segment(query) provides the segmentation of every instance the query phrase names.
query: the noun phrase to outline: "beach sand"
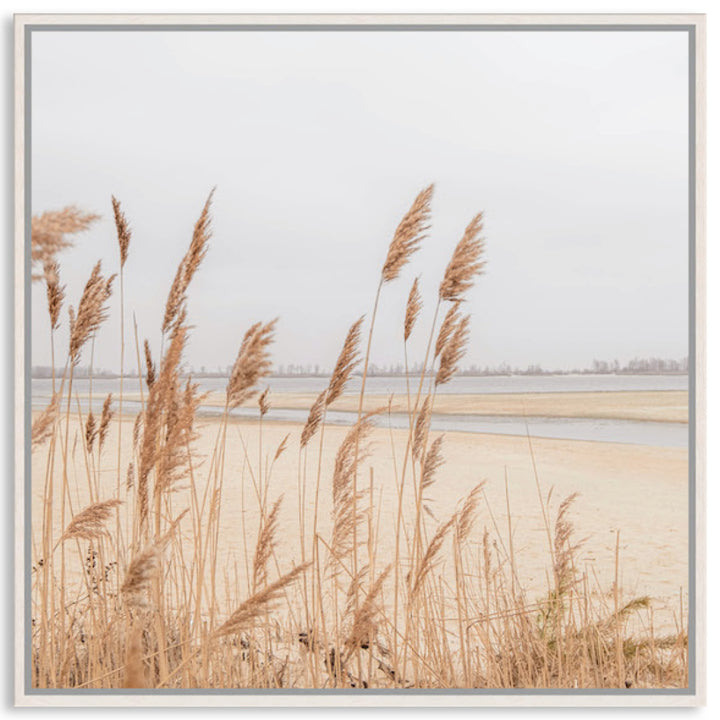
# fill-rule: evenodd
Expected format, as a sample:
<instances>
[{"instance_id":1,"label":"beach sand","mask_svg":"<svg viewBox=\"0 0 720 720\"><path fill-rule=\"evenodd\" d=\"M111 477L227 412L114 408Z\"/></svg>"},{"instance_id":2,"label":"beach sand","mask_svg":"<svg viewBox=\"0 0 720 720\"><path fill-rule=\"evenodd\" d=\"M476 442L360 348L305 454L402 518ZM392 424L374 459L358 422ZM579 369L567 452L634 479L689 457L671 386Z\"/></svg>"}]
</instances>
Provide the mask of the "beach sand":
<instances>
[{"instance_id":1,"label":"beach sand","mask_svg":"<svg viewBox=\"0 0 720 720\"><path fill-rule=\"evenodd\" d=\"M544 593L551 564L541 502L551 491L550 522L554 522L559 502L572 493L580 493L569 514L577 540L582 540L579 570L610 593L615 574L615 548L619 531L620 586L625 600L647 594L654 599L656 630L675 631L673 613L679 612L680 594L688 590L688 455L686 449L549 439L445 432L443 454L445 459L426 495L439 522L447 518L471 489L484 480L484 493L472 542L479 545L485 526L496 539L501 554L508 545L507 506L509 502L518 576L531 598ZM298 460L301 425L264 422L260 452L259 423L234 420L228 426L220 535L223 570L233 585L236 572L241 592L245 592L245 557L252 556L259 518L254 482L261 453L265 475L279 444L287 434L287 447L269 471L269 501L284 495L280 513L277 561L285 570L302 560L299 539ZM378 534L378 565L393 557L397 502L397 486L407 435L405 430L389 430L380 423L373 431L371 454L363 465L358 483L369 489L371 481L374 505L380 511L372 520ZM348 428L326 426L320 475L318 531L328 541L331 530L331 483L335 453ZM201 493L207 480L210 456L221 425L218 418L203 418L199 425L195 479ZM103 451L99 483L101 500L117 496L117 427L114 423ZM87 504L87 469L78 445L71 456L73 512ZM33 534L37 539L47 447L33 453ZM307 462L306 533L310 532L318 467L318 436L310 443ZM121 487L131 458L133 417L123 418ZM173 512L187 508L187 488L172 494ZM76 421L69 442L72 450L79 426ZM575 403L578 398L556 397L555 402ZM405 497L413 499L410 472ZM483 396L483 402L501 403L497 396ZM373 408L379 399L373 396L366 405ZM466 395L456 400L472 403ZM632 401L626 412L634 412Z\"/></svg>"}]
</instances>

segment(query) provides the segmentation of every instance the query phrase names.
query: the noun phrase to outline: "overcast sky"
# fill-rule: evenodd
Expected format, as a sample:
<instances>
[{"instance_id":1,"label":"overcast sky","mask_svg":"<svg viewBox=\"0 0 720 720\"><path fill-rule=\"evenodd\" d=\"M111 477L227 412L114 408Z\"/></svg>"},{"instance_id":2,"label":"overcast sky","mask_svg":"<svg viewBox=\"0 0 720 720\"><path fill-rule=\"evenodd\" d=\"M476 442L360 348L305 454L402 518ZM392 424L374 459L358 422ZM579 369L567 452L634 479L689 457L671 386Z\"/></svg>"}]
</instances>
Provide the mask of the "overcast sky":
<instances>
[{"instance_id":1,"label":"overcast sky","mask_svg":"<svg viewBox=\"0 0 720 720\"><path fill-rule=\"evenodd\" d=\"M395 228L419 190L436 183L431 234L409 267L383 291L371 362L402 363L402 317L413 276L420 275L426 310L410 348L411 360L420 360L439 281L453 249L473 214L484 210L488 265L466 303L473 317L467 364L569 367L589 365L594 358L627 360L636 356L682 357L687 354L688 178L687 35L669 32L290 32L35 32L32 41L32 213L74 204L104 217L59 258L70 304L76 305L93 264L99 259L110 273L118 269L118 253L109 197L118 196L134 230L124 279L128 323L135 312L140 338L148 337L157 353L166 295L208 192L216 185L211 248L190 290L189 319L194 326L186 358L192 366L212 369L232 363L246 328L255 321L279 317L275 362L332 366L349 324L371 309L380 269ZM33 364L49 364L49 334L43 287L33 286ZM96 339L95 366L118 369L119 307L114 298L111 318Z\"/></svg>"}]
</instances>

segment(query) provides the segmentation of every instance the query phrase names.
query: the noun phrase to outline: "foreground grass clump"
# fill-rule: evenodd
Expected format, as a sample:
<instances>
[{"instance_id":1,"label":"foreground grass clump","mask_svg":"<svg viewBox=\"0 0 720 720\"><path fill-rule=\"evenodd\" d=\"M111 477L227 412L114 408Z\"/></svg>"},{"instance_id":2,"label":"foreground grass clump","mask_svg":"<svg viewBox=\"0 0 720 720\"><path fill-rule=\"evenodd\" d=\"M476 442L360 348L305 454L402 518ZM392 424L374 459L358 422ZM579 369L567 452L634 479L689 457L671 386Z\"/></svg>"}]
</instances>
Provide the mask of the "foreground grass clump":
<instances>
[{"instance_id":1,"label":"foreground grass clump","mask_svg":"<svg viewBox=\"0 0 720 720\"><path fill-rule=\"evenodd\" d=\"M617 580L608 594L579 571L579 549L569 517L575 495L555 505L538 489L538 511L547 535L547 587L544 597L531 596L517 571L509 502L506 534L480 506L485 491L480 481L447 517L435 518L430 503L443 462L443 439L430 431L435 393L456 374L468 341L470 320L461 303L484 266L481 214L472 219L452 254L437 293L419 382L406 373L408 432L394 434L395 471L392 477L375 476L370 440L386 407L365 408L365 381L383 286L397 280L429 230L432 186L420 193L396 230L380 275L363 348L363 318L350 326L327 386L318 396L298 437L263 446L263 423L272 399L258 386L269 374L276 321L259 322L247 329L228 380L223 411L208 454L197 450L202 393L180 369L191 331L187 322L188 289L209 247L211 196L206 202L176 274L161 319L163 342L158 356L135 335L133 353L142 412L131 418L123 410L124 381L121 376L118 400L105 396L98 417L73 394L74 370L106 318L115 280L96 265L76 307L67 311L69 347L63 369L53 374L51 403L32 420L32 447L34 456L33 493L42 500L33 518L32 613L32 679L37 688L497 688L601 688L684 687L688 679L687 637L681 608L676 634L661 638L636 619L650 612L648 597L622 601ZM69 210L41 215L33 225L34 259L43 265L55 366L55 339L66 297L55 255L70 243L66 236L85 229L96 217ZM329 457L326 415L355 373L361 377L357 419ZM243 555L229 564L223 548L230 529L221 522L225 488L242 486ZM255 403L257 448L250 447L238 429L245 457L241 473L226 463L230 443L237 442L232 410ZM123 275L132 233L118 200L112 199L118 237L120 306L124 318ZM423 304L417 278L409 291L403 330L405 358ZM276 461L284 454L294 453L292 478L274 476ZM297 506L296 524L280 524L281 510L290 503ZM125 326L121 323L118 353L125 373ZM280 539L294 548L290 561L277 551ZM322 500L332 509L330 518L321 517ZM380 512L391 503L394 523Z\"/></svg>"}]
</instances>

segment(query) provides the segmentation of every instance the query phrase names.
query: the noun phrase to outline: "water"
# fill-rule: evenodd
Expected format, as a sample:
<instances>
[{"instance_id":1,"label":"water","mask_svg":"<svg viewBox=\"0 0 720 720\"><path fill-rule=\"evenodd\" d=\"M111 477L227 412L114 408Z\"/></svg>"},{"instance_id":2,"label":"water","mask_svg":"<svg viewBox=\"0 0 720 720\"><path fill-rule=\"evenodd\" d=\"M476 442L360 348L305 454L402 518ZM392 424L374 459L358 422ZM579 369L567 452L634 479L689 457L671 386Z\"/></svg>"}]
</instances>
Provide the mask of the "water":
<instances>
[{"instance_id":1,"label":"water","mask_svg":"<svg viewBox=\"0 0 720 720\"><path fill-rule=\"evenodd\" d=\"M688 390L688 375L583 375L500 376L458 376L442 387L442 394L492 394L515 393L582 392ZM266 382L274 393L305 393L316 394L327 387L328 377L273 377ZM372 395L393 394L404 394L406 390L406 378L397 376L368 377L366 385L366 394ZM93 391L100 394L119 393L119 379L93 379ZM227 384L227 378L196 378L202 391L224 392ZM51 381L47 379L32 379L33 396L40 394L49 398L51 390ZM361 381L359 377L351 377L345 393L353 395L359 393ZM88 394L88 381L84 379L75 379L73 383L79 394ZM124 386L127 392L138 392L138 378L126 378ZM410 377L411 391L416 391L419 378Z\"/></svg>"},{"instance_id":2,"label":"water","mask_svg":"<svg viewBox=\"0 0 720 720\"><path fill-rule=\"evenodd\" d=\"M610 419L489 416L475 415L436 415L431 423L434 430L538 437L670 447L688 447L688 424L676 423ZM443 387L443 391L452 394L473 394L620 391L688 390L688 377L684 375L564 375L548 376L458 377ZM273 393L318 393L327 386L327 378L318 377L286 378L269 378L268 383ZM365 390L369 395L404 394L406 387L403 377L369 377ZM119 381L115 379L94 379L93 384L93 411L100 411L105 394L119 392ZM46 379L32 379L32 404L34 408L45 407L51 394L51 381ZM308 411L272 408L266 420L305 423ZM357 418L354 412L328 411L327 421L333 425L351 425ZM408 419L404 413L393 413L378 419L379 424L396 428L408 428ZM199 383L202 391L224 392L227 380L221 378L199 378ZM89 386L87 379L74 380L74 390L81 396L88 394ZM232 413L239 417L257 418L257 408L240 408ZM125 393L138 393L137 379L125 379ZM221 415L221 408L202 406L200 412L206 416ZM356 394L360 387L360 378L351 378L347 394ZM124 407L129 411L137 411L140 403L124 400Z\"/></svg>"}]
</instances>

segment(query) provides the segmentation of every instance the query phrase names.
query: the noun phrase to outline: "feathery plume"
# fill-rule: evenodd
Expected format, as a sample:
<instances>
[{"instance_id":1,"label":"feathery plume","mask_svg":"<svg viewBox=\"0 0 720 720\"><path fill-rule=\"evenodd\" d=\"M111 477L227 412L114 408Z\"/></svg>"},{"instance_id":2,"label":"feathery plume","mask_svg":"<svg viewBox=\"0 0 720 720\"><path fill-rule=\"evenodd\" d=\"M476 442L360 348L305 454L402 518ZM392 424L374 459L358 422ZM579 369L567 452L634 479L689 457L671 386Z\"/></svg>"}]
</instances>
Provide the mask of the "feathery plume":
<instances>
[{"instance_id":1,"label":"feathery plume","mask_svg":"<svg viewBox=\"0 0 720 720\"><path fill-rule=\"evenodd\" d=\"M435 350L435 359L441 354L449 339L452 335L456 327L459 317L459 312L461 305L461 301L455 301L446 314L441 325L436 341Z\"/></svg>"},{"instance_id":2,"label":"feathery plume","mask_svg":"<svg viewBox=\"0 0 720 720\"><path fill-rule=\"evenodd\" d=\"M369 565L365 564L351 579L346 595L346 600L343 612L343 616L349 616L353 609L354 608L360 606L359 598L361 587L369 572Z\"/></svg>"},{"instance_id":3,"label":"feathery plume","mask_svg":"<svg viewBox=\"0 0 720 720\"><path fill-rule=\"evenodd\" d=\"M274 462L282 455L286 448L287 444L290 435L289 433L285 435L280 444L279 444L274 456L273 461Z\"/></svg>"},{"instance_id":4,"label":"feathery plume","mask_svg":"<svg viewBox=\"0 0 720 720\"><path fill-rule=\"evenodd\" d=\"M145 413L141 410L137 415L134 422L133 427L133 449L137 448L139 442L141 429Z\"/></svg>"},{"instance_id":5,"label":"feathery plume","mask_svg":"<svg viewBox=\"0 0 720 720\"><path fill-rule=\"evenodd\" d=\"M363 316L350 327L330 380L328 387L326 399L326 406L330 406L344 391L350 376L360 361L360 353L359 349L360 337L360 330L363 320Z\"/></svg>"},{"instance_id":6,"label":"feathery plume","mask_svg":"<svg viewBox=\"0 0 720 720\"><path fill-rule=\"evenodd\" d=\"M31 450L33 451L38 447L45 443L52 434L58 410L58 396L55 394L48 405L32 423L31 434Z\"/></svg>"},{"instance_id":7,"label":"feathery plume","mask_svg":"<svg viewBox=\"0 0 720 720\"><path fill-rule=\"evenodd\" d=\"M423 490L430 486L434 480L434 476L437 470L443 464L443 458L441 452L443 437L442 435L435 439L427 453L423 466L421 482L421 486Z\"/></svg>"},{"instance_id":8,"label":"feathery plume","mask_svg":"<svg viewBox=\"0 0 720 720\"><path fill-rule=\"evenodd\" d=\"M187 335L187 328L179 325L172 334L169 348L165 354L157 379L152 385L143 417L144 429L140 454L140 460L138 476L138 497L140 522L142 526L147 519L149 506L149 477L160 456L160 435L164 411L169 407L169 403L176 393L180 363ZM168 470L168 458L165 458L165 470Z\"/></svg>"},{"instance_id":9,"label":"feathery plume","mask_svg":"<svg viewBox=\"0 0 720 720\"><path fill-rule=\"evenodd\" d=\"M162 554L179 524L188 511L187 508L174 520L166 533L156 540L150 543L132 559L129 565L121 588L121 592L129 606L138 609L147 609L149 605L148 596L151 583L158 573L161 566Z\"/></svg>"},{"instance_id":10,"label":"feathery plume","mask_svg":"<svg viewBox=\"0 0 720 720\"><path fill-rule=\"evenodd\" d=\"M354 615L353 623L345 641L345 653L344 658L345 662L361 647L369 645L377 630L376 616L379 611L377 601L383 585L393 565L388 565L372 585L362 604L358 608Z\"/></svg>"},{"instance_id":11,"label":"feathery plume","mask_svg":"<svg viewBox=\"0 0 720 720\"><path fill-rule=\"evenodd\" d=\"M112 284L115 274L106 279L101 276L101 261L97 262L84 289L78 308L77 315L71 314L71 326L69 353L71 361L75 365L79 362L81 349L90 337L96 333L103 321L107 318L108 310L106 304L112 292Z\"/></svg>"},{"instance_id":12,"label":"feathery plume","mask_svg":"<svg viewBox=\"0 0 720 720\"><path fill-rule=\"evenodd\" d=\"M267 565L273 550L277 528L279 507L283 498L282 494L275 502L267 516L263 519L256 546L253 562L253 589L256 589L267 582Z\"/></svg>"},{"instance_id":13,"label":"feathery plume","mask_svg":"<svg viewBox=\"0 0 720 720\"><path fill-rule=\"evenodd\" d=\"M557 597L561 597L571 588L575 581L575 570L573 562L573 555L582 542L571 546L570 540L573 530L573 525L567 518L567 514L572 504L580 494L575 492L564 499L558 509L553 540L554 550L554 559L553 572L555 580Z\"/></svg>"},{"instance_id":14,"label":"feathery plume","mask_svg":"<svg viewBox=\"0 0 720 720\"><path fill-rule=\"evenodd\" d=\"M397 278L402 268L409 260L413 253L419 249L420 242L425 238L425 233L429 229L430 203L435 185L431 185L418 194L413 204L398 226L389 248L385 263L382 270L382 281L387 282Z\"/></svg>"},{"instance_id":15,"label":"feathery plume","mask_svg":"<svg viewBox=\"0 0 720 720\"><path fill-rule=\"evenodd\" d=\"M422 302L419 290L418 279L416 276L410 291L406 307L406 311L404 325L404 340L407 342L412 333L413 329L422 306Z\"/></svg>"},{"instance_id":16,"label":"feathery plume","mask_svg":"<svg viewBox=\"0 0 720 720\"><path fill-rule=\"evenodd\" d=\"M312 563L308 562L296 567L273 583L255 593L237 608L228 619L215 631L214 636L218 637L239 632L265 613L270 606L279 598L285 588L294 582Z\"/></svg>"},{"instance_id":17,"label":"feathery plume","mask_svg":"<svg viewBox=\"0 0 720 720\"><path fill-rule=\"evenodd\" d=\"M121 591L129 606L138 609L144 609L149 608L148 595L152 580L159 572L161 561L161 548L158 543L152 543L144 548L141 552L134 557L129 566L122 586Z\"/></svg>"},{"instance_id":18,"label":"feathery plume","mask_svg":"<svg viewBox=\"0 0 720 720\"><path fill-rule=\"evenodd\" d=\"M176 381L171 383L166 394L165 441L157 455L155 493L174 490L178 482L189 473L191 453L190 445L197 437L193 427L197 410L205 396L198 393L199 385L188 380L183 392L180 392Z\"/></svg>"},{"instance_id":19,"label":"feathery plume","mask_svg":"<svg viewBox=\"0 0 720 720\"><path fill-rule=\"evenodd\" d=\"M481 260L485 246L484 239L478 237L483 228L482 219L484 214L480 213L472 219L459 242L447 267L439 289L439 299L452 301L461 300L463 295L472 287L474 275L480 275L486 262Z\"/></svg>"},{"instance_id":20,"label":"feathery plume","mask_svg":"<svg viewBox=\"0 0 720 720\"><path fill-rule=\"evenodd\" d=\"M415 426L413 434L413 440L412 451L413 459L417 462L421 458L424 451L426 440L430 422L430 397L426 396L422 406L416 418Z\"/></svg>"},{"instance_id":21,"label":"feathery plume","mask_svg":"<svg viewBox=\"0 0 720 720\"><path fill-rule=\"evenodd\" d=\"M268 398L270 390L268 386L258 398L258 403L261 417L264 417L270 409L270 403Z\"/></svg>"},{"instance_id":22,"label":"feathery plume","mask_svg":"<svg viewBox=\"0 0 720 720\"><path fill-rule=\"evenodd\" d=\"M135 467L134 462L131 461L128 466L126 478L126 489L129 490L133 489L135 478Z\"/></svg>"},{"instance_id":23,"label":"feathery plume","mask_svg":"<svg viewBox=\"0 0 720 720\"><path fill-rule=\"evenodd\" d=\"M214 192L214 187L207 199L200 216L195 225L190 245L179 265L168 296L162 327L162 333L171 331L173 327L182 325L181 312L184 308L187 297L187 290L194 275L205 256L208 242L211 236L210 221L210 208Z\"/></svg>"},{"instance_id":24,"label":"feathery plume","mask_svg":"<svg viewBox=\"0 0 720 720\"><path fill-rule=\"evenodd\" d=\"M323 390L318 396L310 409L307 420L303 428L301 436L300 447L304 449L316 432L322 420L326 405L327 390Z\"/></svg>"},{"instance_id":25,"label":"feathery plume","mask_svg":"<svg viewBox=\"0 0 720 720\"><path fill-rule=\"evenodd\" d=\"M93 214L85 214L73 206L69 206L59 211L48 211L32 217L31 224L31 260L34 267L42 267L54 263L57 253L73 245L73 241L66 237L85 230L101 216ZM32 274L32 281L43 279L43 273Z\"/></svg>"},{"instance_id":26,"label":"feathery plume","mask_svg":"<svg viewBox=\"0 0 720 720\"><path fill-rule=\"evenodd\" d=\"M444 540L448 532L454 524L458 514L455 514L445 523L439 527L428 545L426 550L416 572L414 581L409 597L414 598L422 587L422 583L436 563Z\"/></svg>"},{"instance_id":27,"label":"feathery plume","mask_svg":"<svg viewBox=\"0 0 720 720\"><path fill-rule=\"evenodd\" d=\"M441 354L440 365L435 380L436 387L449 381L457 371L460 361L465 354L469 333L469 322L470 318L466 315L460 319L456 325L452 335L448 341Z\"/></svg>"},{"instance_id":28,"label":"feathery plume","mask_svg":"<svg viewBox=\"0 0 720 720\"><path fill-rule=\"evenodd\" d=\"M117 499L112 499L107 501L99 502L89 505L74 516L58 542L62 542L66 540L75 538L89 541L99 537L107 532L103 524L110 519L113 509L123 503Z\"/></svg>"},{"instance_id":29,"label":"feathery plume","mask_svg":"<svg viewBox=\"0 0 720 720\"><path fill-rule=\"evenodd\" d=\"M120 260L121 268L124 266L127 259L129 244L131 237L131 232L125 215L121 208L120 203L113 195L111 198L118 240L120 255Z\"/></svg>"},{"instance_id":30,"label":"feathery plume","mask_svg":"<svg viewBox=\"0 0 720 720\"><path fill-rule=\"evenodd\" d=\"M456 528L458 543L461 547L468 538L470 533L476 512L484 482L481 482L468 494L456 518Z\"/></svg>"},{"instance_id":31,"label":"feathery plume","mask_svg":"<svg viewBox=\"0 0 720 720\"><path fill-rule=\"evenodd\" d=\"M97 426L94 414L90 409L86 422L85 431L85 438L88 453L92 453L94 442L97 435Z\"/></svg>"},{"instance_id":32,"label":"feathery plume","mask_svg":"<svg viewBox=\"0 0 720 720\"><path fill-rule=\"evenodd\" d=\"M148 340L144 339L144 350L146 366L146 383L149 389L151 388L155 380L155 374L156 370L154 365Z\"/></svg>"},{"instance_id":33,"label":"feathery plume","mask_svg":"<svg viewBox=\"0 0 720 720\"><path fill-rule=\"evenodd\" d=\"M259 381L270 373L271 365L270 356L268 348L274 339L275 326L277 322L277 318L266 324L256 323L246 332L237 357L231 372L227 388L227 399L229 409L233 409L252 397L256 392L254 388Z\"/></svg>"},{"instance_id":34,"label":"feathery plume","mask_svg":"<svg viewBox=\"0 0 720 720\"><path fill-rule=\"evenodd\" d=\"M101 451L108 432L110 422L114 413L111 408L112 398L112 393L109 393L104 402L98 432L98 441L99 451Z\"/></svg>"},{"instance_id":35,"label":"feathery plume","mask_svg":"<svg viewBox=\"0 0 720 720\"><path fill-rule=\"evenodd\" d=\"M332 489L333 511L333 525L331 547L334 560L339 560L347 556L352 549L354 516L358 500L364 493L358 490L356 497L353 480L359 466L369 454L369 449L363 445L372 430L371 418L387 409L379 408L364 415L350 428L337 451L334 468ZM355 520L361 524L363 512L358 511Z\"/></svg>"},{"instance_id":36,"label":"feathery plume","mask_svg":"<svg viewBox=\"0 0 720 720\"><path fill-rule=\"evenodd\" d=\"M44 276L46 283L46 292L52 331L59 327L59 317L65 295L65 286L60 286L59 281L59 267L57 261L48 261L44 267Z\"/></svg>"}]
</instances>

